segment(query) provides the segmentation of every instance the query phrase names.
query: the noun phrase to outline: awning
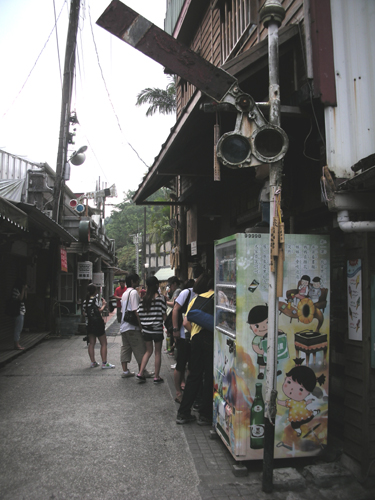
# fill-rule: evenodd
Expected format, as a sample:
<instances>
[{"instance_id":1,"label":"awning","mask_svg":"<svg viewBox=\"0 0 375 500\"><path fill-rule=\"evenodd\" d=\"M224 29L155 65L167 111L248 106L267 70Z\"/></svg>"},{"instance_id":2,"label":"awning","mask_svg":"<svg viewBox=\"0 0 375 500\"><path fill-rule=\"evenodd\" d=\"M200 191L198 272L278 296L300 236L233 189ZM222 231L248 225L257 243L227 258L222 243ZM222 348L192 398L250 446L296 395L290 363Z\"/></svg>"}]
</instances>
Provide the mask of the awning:
<instances>
[{"instance_id":1,"label":"awning","mask_svg":"<svg viewBox=\"0 0 375 500\"><path fill-rule=\"evenodd\" d=\"M121 275L128 275L128 272L117 267L112 265L104 259L102 259L102 263L106 268L107 269L113 270L113 272L115 276Z\"/></svg>"},{"instance_id":2,"label":"awning","mask_svg":"<svg viewBox=\"0 0 375 500\"><path fill-rule=\"evenodd\" d=\"M8 223L22 230L27 231L28 225L28 217L26 213L17 207L12 203L4 198L0 198L0 217Z\"/></svg>"},{"instance_id":3,"label":"awning","mask_svg":"<svg viewBox=\"0 0 375 500\"><path fill-rule=\"evenodd\" d=\"M174 272L169 266L168 268L164 268L158 269L160 270L155 273L155 277L161 282L167 281L169 277L174 276Z\"/></svg>"},{"instance_id":4,"label":"awning","mask_svg":"<svg viewBox=\"0 0 375 500\"><path fill-rule=\"evenodd\" d=\"M48 231L56 235L64 242L74 242L78 240L73 236L61 226L35 206L27 203L20 202L16 203L17 207L26 213L28 216L30 226L33 226L42 231Z\"/></svg>"}]
</instances>

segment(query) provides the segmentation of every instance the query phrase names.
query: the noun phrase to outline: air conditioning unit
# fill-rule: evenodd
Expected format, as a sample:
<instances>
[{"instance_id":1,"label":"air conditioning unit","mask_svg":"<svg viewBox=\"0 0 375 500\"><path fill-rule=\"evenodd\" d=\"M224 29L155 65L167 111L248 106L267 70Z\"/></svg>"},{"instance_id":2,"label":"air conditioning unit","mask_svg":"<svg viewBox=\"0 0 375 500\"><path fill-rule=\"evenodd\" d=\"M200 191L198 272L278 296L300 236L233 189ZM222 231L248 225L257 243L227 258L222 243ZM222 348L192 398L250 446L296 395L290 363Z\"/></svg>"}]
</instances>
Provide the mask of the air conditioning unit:
<instances>
[{"instance_id":1,"label":"air conditioning unit","mask_svg":"<svg viewBox=\"0 0 375 500\"><path fill-rule=\"evenodd\" d=\"M52 215L53 211L51 210L43 210L42 212L49 217L52 218Z\"/></svg>"}]
</instances>

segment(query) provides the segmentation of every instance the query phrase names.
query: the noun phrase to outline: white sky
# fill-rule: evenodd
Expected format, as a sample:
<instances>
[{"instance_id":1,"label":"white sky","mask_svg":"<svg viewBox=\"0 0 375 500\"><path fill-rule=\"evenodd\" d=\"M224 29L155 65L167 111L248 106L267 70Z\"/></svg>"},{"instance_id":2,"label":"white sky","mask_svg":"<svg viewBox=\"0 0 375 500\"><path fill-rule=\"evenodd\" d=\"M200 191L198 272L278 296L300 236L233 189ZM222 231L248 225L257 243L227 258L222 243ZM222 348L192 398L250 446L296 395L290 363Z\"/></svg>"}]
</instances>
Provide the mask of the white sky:
<instances>
[{"instance_id":1,"label":"white sky","mask_svg":"<svg viewBox=\"0 0 375 500\"><path fill-rule=\"evenodd\" d=\"M161 66L96 25L96 21L109 4L111 0L82 0L78 40L78 57L76 61L76 81L74 85L71 109L76 111L80 123L77 127L75 142L69 149L71 153L83 145L87 145L86 161L82 166L71 166L71 177L67 184L74 192L88 192L94 190L98 179L110 186L115 182L118 193L118 199L107 198L107 203L123 201L123 192L138 187L147 169L128 144L130 143L147 165L151 166L175 121L175 115L156 115L145 117L147 106L135 107L137 93L147 87L165 88L169 81ZM62 9L57 25L61 68L63 72L70 0L1 0L0 41L1 80L0 103L0 148L34 162L47 162L55 171L59 136L61 101L61 85L56 36L54 31L30 76L28 76L54 26L54 2L57 17ZM123 0L123 2L158 26L163 28L167 0ZM90 16L100 63L113 106L113 111L98 64L90 23ZM118 125L116 114L120 123L122 134ZM19 93L27 78L24 89Z\"/></svg>"}]
</instances>

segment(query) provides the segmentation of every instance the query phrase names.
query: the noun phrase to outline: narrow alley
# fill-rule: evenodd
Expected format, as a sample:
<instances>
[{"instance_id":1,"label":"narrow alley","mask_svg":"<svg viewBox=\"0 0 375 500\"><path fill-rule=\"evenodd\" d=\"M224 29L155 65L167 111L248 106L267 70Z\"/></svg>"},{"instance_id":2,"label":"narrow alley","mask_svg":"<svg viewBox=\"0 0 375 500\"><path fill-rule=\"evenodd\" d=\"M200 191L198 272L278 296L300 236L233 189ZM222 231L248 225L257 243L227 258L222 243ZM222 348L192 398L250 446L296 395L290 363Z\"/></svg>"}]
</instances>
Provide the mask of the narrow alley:
<instances>
[{"instance_id":1,"label":"narrow alley","mask_svg":"<svg viewBox=\"0 0 375 500\"><path fill-rule=\"evenodd\" d=\"M246 463L249 473L239 478L233 474L234 461L220 440L212 438L210 427L200 427L195 424L180 426L175 423L177 408L174 397L171 363L174 359L164 353L162 363L162 375L167 383L156 385L151 382L139 385L134 378L122 379L119 361L121 340L116 322L107 327L108 343L108 360L117 365L114 370L90 369L86 346L81 336L63 337L49 337L0 368L0 407L2 468L0 475L0 495L3 500L86 499L118 499L171 500L184 498L188 500L233 499L314 499L319 498L369 500L375 498L375 489L365 489L336 463L325 483L303 476L295 468L296 464L284 464L281 475L275 472L275 488L272 494L263 493L261 480L262 464ZM311 461L305 465L305 471L318 461ZM136 364L132 360L131 369L136 371Z\"/></svg>"}]
</instances>

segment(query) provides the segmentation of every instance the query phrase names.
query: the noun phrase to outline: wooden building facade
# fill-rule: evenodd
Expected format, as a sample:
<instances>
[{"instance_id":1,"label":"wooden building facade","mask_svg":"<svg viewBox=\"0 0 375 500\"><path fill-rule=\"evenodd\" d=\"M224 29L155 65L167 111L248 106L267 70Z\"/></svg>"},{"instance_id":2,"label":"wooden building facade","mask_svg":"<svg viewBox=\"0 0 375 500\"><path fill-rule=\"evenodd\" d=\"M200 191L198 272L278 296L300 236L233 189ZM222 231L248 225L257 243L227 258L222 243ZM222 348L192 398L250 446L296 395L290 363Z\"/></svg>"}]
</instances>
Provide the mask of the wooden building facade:
<instances>
[{"instance_id":1,"label":"wooden building facade","mask_svg":"<svg viewBox=\"0 0 375 500\"><path fill-rule=\"evenodd\" d=\"M375 307L373 278L375 271L374 249L375 241L375 189L374 120L375 97L368 92L375 75L375 67L369 56L374 36L369 30L366 19L374 15L375 2L342 0L284 0L285 17L279 30L279 75L281 102L281 126L289 137L289 149L284 159L282 193L282 210L287 233L329 235L331 240L331 284L330 405L329 436L342 439L345 458L358 476L375 475L375 363L371 364L375 342L374 326L371 322ZM177 79L177 122L134 197L136 204L145 203L150 195L162 186L170 187L179 206L173 208L178 223L179 275L184 278L193 262L198 261L209 269L214 270L214 241L232 234L245 231L261 220L259 197L263 184L255 168L233 169L220 166L220 180L214 180L214 128L219 125L221 134L234 130L236 113L228 110L218 112L213 101L182 78ZM266 115L269 89L267 30L258 19L265 0L169 0L165 26L170 34L209 61L237 78L241 90L251 95ZM362 339L354 340L349 337L348 320L347 268L353 258L362 263ZM343 32L349 40L367 40L363 50L354 51L354 44L340 45ZM341 75L345 73L354 84L344 87ZM348 120L344 119L347 109L353 110ZM356 113L360 108L364 111L360 118ZM360 83L362 92L355 92Z\"/></svg>"}]
</instances>

